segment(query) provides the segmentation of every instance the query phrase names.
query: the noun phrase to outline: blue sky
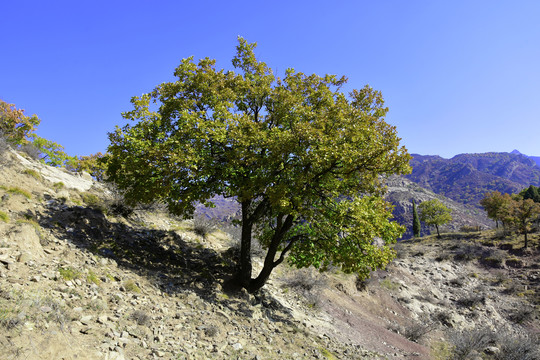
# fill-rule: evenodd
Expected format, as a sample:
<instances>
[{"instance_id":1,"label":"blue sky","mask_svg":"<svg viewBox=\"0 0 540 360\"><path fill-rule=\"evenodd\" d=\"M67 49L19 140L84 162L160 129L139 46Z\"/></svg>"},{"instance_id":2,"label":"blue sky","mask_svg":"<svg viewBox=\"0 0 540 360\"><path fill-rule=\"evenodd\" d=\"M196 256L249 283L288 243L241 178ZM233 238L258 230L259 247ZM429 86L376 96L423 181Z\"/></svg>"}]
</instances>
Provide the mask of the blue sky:
<instances>
[{"instance_id":1,"label":"blue sky","mask_svg":"<svg viewBox=\"0 0 540 360\"><path fill-rule=\"evenodd\" d=\"M108 144L107 133L126 122L119 114L130 109L130 97L151 91L159 83L174 80L173 71L182 59L190 56L215 58L219 68L231 69L238 34L258 45L255 53L281 76L288 66L305 73L346 75L349 79L347 91L369 85L381 91L390 110L386 121L396 126L403 143L411 153L434 154L449 157L461 153L519 150L528 155L540 155L539 127L540 119L540 1L483 1L477 0L435 1L398 0L362 1L151 1L19 1L4 1L2 7L0 65L0 98L43 119L37 134L62 144L70 155L86 155L105 150Z\"/></svg>"}]
</instances>

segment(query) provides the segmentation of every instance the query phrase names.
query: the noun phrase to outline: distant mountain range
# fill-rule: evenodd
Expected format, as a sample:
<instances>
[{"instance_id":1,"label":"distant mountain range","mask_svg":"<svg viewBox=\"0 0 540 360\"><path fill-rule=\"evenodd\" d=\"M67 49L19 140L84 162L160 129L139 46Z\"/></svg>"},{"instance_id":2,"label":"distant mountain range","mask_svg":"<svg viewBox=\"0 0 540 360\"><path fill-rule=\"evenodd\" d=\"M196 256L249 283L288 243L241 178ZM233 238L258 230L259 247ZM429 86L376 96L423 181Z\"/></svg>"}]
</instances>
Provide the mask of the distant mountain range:
<instances>
[{"instance_id":1,"label":"distant mountain range","mask_svg":"<svg viewBox=\"0 0 540 360\"><path fill-rule=\"evenodd\" d=\"M439 156L430 156L414 154L411 161L412 173L406 177L422 187L461 203L469 205L477 206L486 192L497 191L504 193L515 193L530 185L540 186L540 166L530 157L512 152L514 153L497 153L463 154L457 155L450 159L445 159Z\"/></svg>"}]
</instances>

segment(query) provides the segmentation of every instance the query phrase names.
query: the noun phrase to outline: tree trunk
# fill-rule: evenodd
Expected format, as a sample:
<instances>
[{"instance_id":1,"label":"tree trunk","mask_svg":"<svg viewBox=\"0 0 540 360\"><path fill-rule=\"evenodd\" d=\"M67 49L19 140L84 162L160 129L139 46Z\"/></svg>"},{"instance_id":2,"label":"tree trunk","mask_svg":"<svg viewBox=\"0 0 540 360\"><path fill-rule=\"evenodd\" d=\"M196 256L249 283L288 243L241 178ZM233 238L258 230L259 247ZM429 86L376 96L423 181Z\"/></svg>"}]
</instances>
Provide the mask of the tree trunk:
<instances>
[{"instance_id":1,"label":"tree trunk","mask_svg":"<svg viewBox=\"0 0 540 360\"><path fill-rule=\"evenodd\" d=\"M528 247L528 234L526 226L524 229L524 240L525 240L524 244L524 248L527 249Z\"/></svg>"},{"instance_id":2,"label":"tree trunk","mask_svg":"<svg viewBox=\"0 0 540 360\"><path fill-rule=\"evenodd\" d=\"M248 287L246 288L250 293L254 293L265 285L271 274L276 265L274 261L275 255L277 252L277 246L273 249L269 248L264 262L263 268L259 274L256 278L251 280Z\"/></svg>"},{"instance_id":3,"label":"tree trunk","mask_svg":"<svg viewBox=\"0 0 540 360\"><path fill-rule=\"evenodd\" d=\"M251 279L252 272L251 253L252 227L253 225L248 215L248 209L250 204L249 200L242 203L242 217L241 240L240 259L238 271L237 276L237 280L239 285L247 289L249 286Z\"/></svg>"},{"instance_id":4,"label":"tree trunk","mask_svg":"<svg viewBox=\"0 0 540 360\"><path fill-rule=\"evenodd\" d=\"M439 228L437 224L435 224L435 225L437 232L437 237L440 238L441 237L439 232Z\"/></svg>"},{"instance_id":5,"label":"tree trunk","mask_svg":"<svg viewBox=\"0 0 540 360\"><path fill-rule=\"evenodd\" d=\"M267 251L263 267L257 278L251 280L249 285L246 289L251 293L255 292L264 286L274 268L282 262L285 254L291 246L294 240L291 240L288 246L282 252L280 257L276 262L275 257L281 243L285 235L290 229L293 223L293 216L288 215L283 223L283 216L279 215L276 219L276 229L273 236Z\"/></svg>"}]
</instances>

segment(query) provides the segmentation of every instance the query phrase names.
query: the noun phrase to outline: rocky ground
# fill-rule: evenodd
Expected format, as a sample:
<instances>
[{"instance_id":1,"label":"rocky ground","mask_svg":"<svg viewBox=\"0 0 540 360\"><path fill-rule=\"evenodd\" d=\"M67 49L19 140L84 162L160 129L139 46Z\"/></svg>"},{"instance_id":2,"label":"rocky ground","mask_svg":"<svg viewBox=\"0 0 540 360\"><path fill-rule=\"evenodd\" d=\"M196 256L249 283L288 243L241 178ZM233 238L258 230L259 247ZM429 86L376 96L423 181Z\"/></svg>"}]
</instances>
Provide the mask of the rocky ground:
<instances>
[{"instance_id":1,"label":"rocky ground","mask_svg":"<svg viewBox=\"0 0 540 360\"><path fill-rule=\"evenodd\" d=\"M520 353L533 354L535 335L539 333L538 251L519 252L515 243L494 239L495 233L454 234L441 240L431 238L399 244L397 260L385 271L378 272L368 281L362 282L335 269L323 275L309 269L295 270L284 265L277 269L270 282L260 293L252 295L234 288L228 282L233 272L237 246L234 236L199 219L185 221L168 216L157 208L130 210L110 190L88 177L44 166L7 150L0 164L0 359L401 359L451 359L470 348L466 356L503 359L509 352L504 342L491 333L495 331L531 346ZM465 346L466 340L458 334L469 334L476 339L483 333L488 340ZM255 256L255 267L260 266L260 257ZM532 239L535 249L539 239Z\"/></svg>"}]
</instances>

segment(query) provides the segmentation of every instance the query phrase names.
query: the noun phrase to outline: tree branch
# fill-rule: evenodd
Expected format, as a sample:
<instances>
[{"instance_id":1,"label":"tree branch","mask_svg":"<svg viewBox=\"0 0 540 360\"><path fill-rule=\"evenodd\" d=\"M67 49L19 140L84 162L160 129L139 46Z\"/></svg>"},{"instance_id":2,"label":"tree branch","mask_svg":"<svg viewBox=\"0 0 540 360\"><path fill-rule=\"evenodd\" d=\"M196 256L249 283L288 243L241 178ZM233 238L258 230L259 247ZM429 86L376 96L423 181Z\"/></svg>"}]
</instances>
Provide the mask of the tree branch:
<instances>
[{"instance_id":1,"label":"tree branch","mask_svg":"<svg viewBox=\"0 0 540 360\"><path fill-rule=\"evenodd\" d=\"M302 234L303 235L297 235L291 238L289 241L288 245L284 248L280 254L280 256L277 260L273 262L273 266L275 267L284 261L286 253L290 251L295 242L306 236Z\"/></svg>"}]
</instances>

